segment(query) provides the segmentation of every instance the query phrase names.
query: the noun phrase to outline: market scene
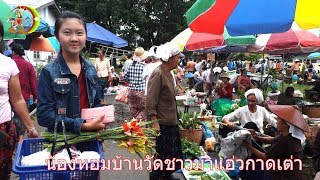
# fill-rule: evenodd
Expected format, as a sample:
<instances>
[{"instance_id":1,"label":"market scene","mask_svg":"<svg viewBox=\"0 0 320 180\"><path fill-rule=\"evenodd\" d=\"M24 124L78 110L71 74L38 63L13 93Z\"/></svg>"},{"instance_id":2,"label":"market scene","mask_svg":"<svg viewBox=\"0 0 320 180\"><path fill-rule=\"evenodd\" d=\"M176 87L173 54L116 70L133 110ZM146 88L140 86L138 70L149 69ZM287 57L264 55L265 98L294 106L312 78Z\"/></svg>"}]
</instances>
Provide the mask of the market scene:
<instances>
[{"instance_id":1,"label":"market scene","mask_svg":"<svg viewBox=\"0 0 320 180\"><path fill-rule=\"evenodd\" d=\"M216 0L179 0L175 1L139 0L81 0L77 1L63 0L0 0L0 180L106 180L257 180L320 180L320 17L318 0L261 0L257 1L243 0L220 1Z\"/></svg>"}]
</instances>

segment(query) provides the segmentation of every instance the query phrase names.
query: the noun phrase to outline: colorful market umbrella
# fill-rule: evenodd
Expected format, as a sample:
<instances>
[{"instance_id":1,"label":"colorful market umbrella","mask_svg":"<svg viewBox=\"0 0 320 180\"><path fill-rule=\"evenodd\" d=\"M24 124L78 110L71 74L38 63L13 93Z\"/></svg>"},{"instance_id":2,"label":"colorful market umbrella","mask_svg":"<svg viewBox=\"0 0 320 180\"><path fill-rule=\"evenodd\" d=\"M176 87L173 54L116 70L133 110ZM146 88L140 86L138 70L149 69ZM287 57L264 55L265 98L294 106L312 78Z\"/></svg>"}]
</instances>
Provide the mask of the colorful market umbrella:
<instances>
[{"instance_id":1,"label":"colorful market umbrella","mask_svg":"<svg viewBox=\"0 0 320 180\"><path fill-rule=\"evenodd\" d=\"M309 59L316 59L320 58L320 52L315 52L310 54L307 56Z\"/></svg>"},{"instance_id":2,"label":"colorful market umbrella","mask_svg":"<svg viewBox=\"0 0 320 180\"><path fill-rule=\"evenodd\" d=\"M248 52L255 52L280 53L278 54L287 53L305 53L312 52L316 51L320 49L319 29L305 30L301 29L294 23L291 29L287 31L282 33L264 34L258 35L255 45L248 46Z\"/></svg>"},{"instance_id":3,"label":"colorful market umbrella","mask_svg":"<svg viewBox=\"0 0 320 180\"><path fill-rule=\"evenodd\" d=\"M213 48L206 49L201 51L201 52L206 53L212 52L215 53L223 53L240 52L245 52L247 51L247 47L245 46L236 45L232 46L234 45L228 46L229 45L225 45L221 46Z\"/></svg>"},{"instance_id":4,"label":"colorful market umbrella","mask_svg":"<svg viewBox=\"0 0 320 180\"><path fill-rule=\"evenodd\" d=\"M267 0L219 0L197 0L189 10L185 14L189 27L195 32L199 32L217 34L223 34L225 26L231 36L236 36L258 34L263 34L281 32L289 30L294 20L302 29L310 29L320 27L320 14L318 10L320 6L320 0L273 0L275 1Z\"/></svg>"},{"instance_id":5,"label":"colorful market umbrella","mask_svg":"<svg viewBox=\"0 0 320 180\"><path fill-rule=\"evenodd\" d=\"M181 51L186 50L190 51L209 48L216 47L224 45L243 45L254 44L255 42L255 37L253 36L240 36L234 37L229 35L227 31L222 35L218 35L206 33L199 33L193 32L188 28L187 28L176 36L176 37L170 41L178 45Z\"/></svg>"}]
</instances>

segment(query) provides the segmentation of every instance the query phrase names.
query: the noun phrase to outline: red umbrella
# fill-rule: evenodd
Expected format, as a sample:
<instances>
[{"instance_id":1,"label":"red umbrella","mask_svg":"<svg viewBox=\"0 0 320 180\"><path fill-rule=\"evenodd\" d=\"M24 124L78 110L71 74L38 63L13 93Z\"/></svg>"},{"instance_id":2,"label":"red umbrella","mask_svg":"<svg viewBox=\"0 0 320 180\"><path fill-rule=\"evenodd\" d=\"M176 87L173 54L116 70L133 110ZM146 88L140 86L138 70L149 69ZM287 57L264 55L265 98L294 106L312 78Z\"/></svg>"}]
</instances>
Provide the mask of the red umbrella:
<instances>
[{"instance_id":1,"label":"red umbrella","mask_svg":"<svg viewBox=\"0 0 320 180\"><path fill-rule=\"evenodd\" d=\"M223 35L218 35L206 33L201 33L193 32L188 28L186 29L180 33L173 39L170 41L172 42L179 46L179 47L181 51L185 50L189 50L190 51L209 48L216 47L224 45L243 45L254 44L255 40L255 36L236 36L234 37L229 35L227 31L225 31Z\"/></svg>"},{"instance_id":2,"label":"red umbrella","mask_svg":"<svg viewBox=\"0 0 320 180\"><path fill-rule=\"evenodd\" d=\"M292 28L287 31L282 33L264 34L258 35L256 40L256 44L248 46L248 51L253 52L279 53L305 53L312 52L316 51L320 49L319 29L307 30L303 30L298 28L296 24L293 24Z\"/></svg>"}]
</instances>

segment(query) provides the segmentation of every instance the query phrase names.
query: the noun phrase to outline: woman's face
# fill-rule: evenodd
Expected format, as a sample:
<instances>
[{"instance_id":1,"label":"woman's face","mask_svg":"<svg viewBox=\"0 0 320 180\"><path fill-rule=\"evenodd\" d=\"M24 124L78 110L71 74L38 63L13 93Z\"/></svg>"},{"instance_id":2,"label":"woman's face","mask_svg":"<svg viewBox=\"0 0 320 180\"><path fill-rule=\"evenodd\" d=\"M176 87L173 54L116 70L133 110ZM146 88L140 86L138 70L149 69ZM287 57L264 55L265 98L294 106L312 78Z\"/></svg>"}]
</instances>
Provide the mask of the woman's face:
<instances>
[{"instance_id":1,"label":"woman's face","mask_svg":"<svg viewBox=\"0 0 320 180\"><path fill-rule=\"evenodd\" d=\"M169 60L172 66L172 69L174 69L178 67L180 57L180 53L170 58Z\"/></svg>"},{"instance_id":2,"label":"woman's face","mask_svg":"<svg viewBox=\"0 0 320 180\"><path fill-rule=\"evenodd\" d=\"M79 19L73 18L68 18L66 19L65 19L61 26L59 30L59 36L58 38L60 42L62 48L62 52L74 55L75 54L79 54L85 45L86 39L86 34L85 29L82 23Z\"/></svg>"},{"instance_id":3,"label":"woman's face","mask_svg":"<svg viewBox=\"0 0 320 180\"><path fill-rule=\"evenodd\" d=\"M257 105L257 100L254 94L251 94L247 96L247 101L249 109L254 109Z\"/></svg>"},{"instance_id":4,"label":"woman's face","mask_svg":"<svg viewBox=\"0 0 320 180\"><path fill-rule=\"evenodd\" d=\"M229 79L225 77L222 77L221 79L224 84L227 84L229 81Z\"/></svg>"},{"instance_id":5,"label":"woman's face","mask_svg":"<svg viewBox=\"0 0 320 180\"><path fill-rule=\"evenodd\" d=\"M279 117L277 117L277 130L280 132L286 132L288 129L288 124L283 120Z\"/></svg>"}]
</instances>

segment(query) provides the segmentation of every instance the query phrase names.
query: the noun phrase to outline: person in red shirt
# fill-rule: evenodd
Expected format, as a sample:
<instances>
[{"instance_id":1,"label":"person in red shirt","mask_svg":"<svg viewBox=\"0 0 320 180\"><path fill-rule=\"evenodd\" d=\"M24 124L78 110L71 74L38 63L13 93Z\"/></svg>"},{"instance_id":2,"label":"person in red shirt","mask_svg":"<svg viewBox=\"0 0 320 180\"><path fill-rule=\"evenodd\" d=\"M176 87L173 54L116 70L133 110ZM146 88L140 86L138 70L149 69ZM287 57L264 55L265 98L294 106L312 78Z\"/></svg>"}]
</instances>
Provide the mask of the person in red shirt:
<instances>
[{"instance_id":1,"label":"person in red shirt","mask_svg":"<svg viewBox=\"0 0 320 180\"><path fill-rule=\"evenodd\" d=\"M220 77L220 78L222 81L222 83L221 83L219 88L217 89L217 93L220 98L227 98L232 100L233 87L229 82L230 78L229 78L227 73L222 73Z\"/></svg>"},{"instance_id":2,"label":"person in red shirt","mask_svg":"<svg viewBox=\"0 0 320 180\"><path fill-rule=\"evenodd\" d=\"M29 107L29 101L32 94L35 104L37 101L37 79L35 71L32 64L24 59L22 56L25 55L23 46L21 44L15 43L14 43L11 48L12 48L12 58L15 62L20 72L19 73L19 78L21 90L23 96L26 102L27 107ZM21 121L19 117L15 115L14 118L17 131L17 133L19 136L19 142L23 140L23 137L25 132L25 128Z\"/></svg>"}]
</instances>

